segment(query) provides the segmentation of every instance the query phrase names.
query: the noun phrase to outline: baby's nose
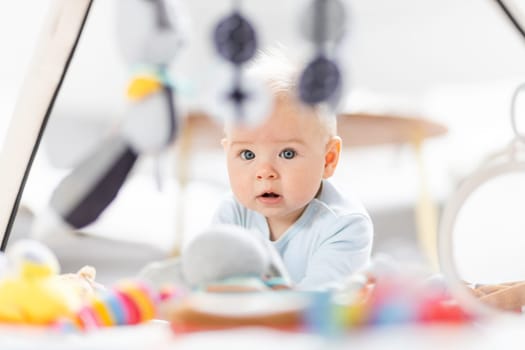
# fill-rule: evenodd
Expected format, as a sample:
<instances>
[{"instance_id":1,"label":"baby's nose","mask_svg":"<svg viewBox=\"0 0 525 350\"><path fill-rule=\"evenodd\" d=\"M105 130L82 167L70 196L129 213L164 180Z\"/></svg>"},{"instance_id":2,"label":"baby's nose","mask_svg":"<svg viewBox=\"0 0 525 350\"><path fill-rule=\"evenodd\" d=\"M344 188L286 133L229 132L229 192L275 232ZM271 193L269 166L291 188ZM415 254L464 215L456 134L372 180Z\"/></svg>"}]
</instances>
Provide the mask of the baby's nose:
<instances>
[{"instance_id":1,"label":"baby's nose","mask_svg":"<svg viewBox=\"0 0 525 350\"><path fill-rule=\"evenodd\" d=\"M256 178L259 180L268 179L275 179L278 177L277 173L274 168L270 165L266 164L267 165L263 165L257 170L256 174Z\"/></svg>"}]
</instances>

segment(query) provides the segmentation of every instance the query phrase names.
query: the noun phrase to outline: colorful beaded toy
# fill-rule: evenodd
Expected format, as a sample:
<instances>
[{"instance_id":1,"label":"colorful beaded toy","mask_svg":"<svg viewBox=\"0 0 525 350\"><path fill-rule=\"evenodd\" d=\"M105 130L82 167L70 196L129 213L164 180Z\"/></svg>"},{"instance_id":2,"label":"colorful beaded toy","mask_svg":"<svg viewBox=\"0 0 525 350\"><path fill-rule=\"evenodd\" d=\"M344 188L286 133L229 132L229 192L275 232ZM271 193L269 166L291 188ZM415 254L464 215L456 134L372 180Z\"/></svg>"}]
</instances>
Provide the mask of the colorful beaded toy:
<instances>
[{"instance_id":1,"label":"colorful beaded toy","mask_svg":"<svg viewBox=\"0 0 525 350\"><path fill-rule=\"evenodd\" d=\"M151 320L156 316L157 310L157 305L160 299L147 285L139 281L129 281L119 284L113 288L93 298L91 302L80 309L76 316L76 321L80 328L88 330L95 328L116 326L123 325L133 325Z\"/></svg>"}]
</instances>

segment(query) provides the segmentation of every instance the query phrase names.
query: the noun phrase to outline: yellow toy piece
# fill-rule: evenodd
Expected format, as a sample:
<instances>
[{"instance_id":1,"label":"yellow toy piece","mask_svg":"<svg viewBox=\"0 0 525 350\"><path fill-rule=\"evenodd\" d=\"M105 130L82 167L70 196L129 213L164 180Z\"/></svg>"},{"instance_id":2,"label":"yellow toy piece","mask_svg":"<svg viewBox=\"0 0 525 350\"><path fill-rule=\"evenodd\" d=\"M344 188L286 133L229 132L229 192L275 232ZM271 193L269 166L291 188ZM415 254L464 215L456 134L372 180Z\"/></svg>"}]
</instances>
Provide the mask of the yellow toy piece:
<instances>
[{"instance_id":1,"label":"yellow toy piece","mask_svg":"<svg viewBox=\"0 0 525 350\"><path fill-rule=\"evenodd\" d=\"M132 80L132 81L128 87L127 95L131 100L136 101L144 98L160 90L162 86L162 84L160 80L153 76L141 76Z\"/></svg>"},{"instance_id":2,"label":"yellow toy piece","mask_svg":"<svg viewBox=\"0 0 525 350\"><path fill-rule=\"evenodd\" d=\"M4 274L0 280L0 323L40 325L49 325L65 318L72 319L76 310L80 307L82 300L78 292L71 283L57 278L59 270L58 261L52 252L46 247L37 241L21 240L10 246L6 254L6 258L11 269Z\"/></svg>"},{"instance_id":3,"label":"yellow toy piece","mask_svg":"<svg viewBox=\"0 0 525 350\"><path fill-rule=\"evenodd\" d=\"M52 278L52 269L46 266L28 261L22 263L20 276L15 276L7 278L0 282L0 322L23 324L48 325L62 318L72 318L76 309L80 306L80 300L74 290L68 285Z\"/></svg>"}]
</instances>

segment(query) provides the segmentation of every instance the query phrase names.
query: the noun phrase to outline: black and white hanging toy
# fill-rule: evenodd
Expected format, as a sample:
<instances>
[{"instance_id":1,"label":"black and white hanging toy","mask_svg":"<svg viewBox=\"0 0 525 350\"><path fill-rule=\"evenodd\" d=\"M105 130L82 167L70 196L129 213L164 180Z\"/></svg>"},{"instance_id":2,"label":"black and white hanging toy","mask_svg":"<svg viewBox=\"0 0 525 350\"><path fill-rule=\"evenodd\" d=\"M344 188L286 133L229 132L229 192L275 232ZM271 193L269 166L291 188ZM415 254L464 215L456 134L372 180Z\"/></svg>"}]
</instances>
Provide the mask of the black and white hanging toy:
<instances>
[{"instance_id":1,"label":"black and white hanging toy","mask_svg":"<svg viewBox=\"0 0 525 350\"><path fill-rule=\"evenodd\" d=\"M332 107L336 106L341 96L343 80L341 71L338 65L334 59L337 47L342 40L346 31L346 10L344 4L339 0L313 0L307 9L303 23L302 32L306 39L314 45L315 53L313 58L306 66L299 79L299 96L302 102L308 105L315 105L321 103L326 103Z\"/></svg>"},{"instance_id":2,"label":"black and white hanging toy","mask_svg":"<svg viewBox=\"0 0 525 350\"><path fill-rule=\"evenodd\" d=\"M262 82L243 74L244 67L256 54L258 41L256 31L248 19L241 13L238 1L232 13L221 19L214 28L213 37L214 46L219 57L227 62L227 69L226 79L216 79L220 82L225 80L228 84L215 86L213 105L210 114L221 122L231 121L240 124L255 125L263 121L268 114L271 103L271 99L266 87Z\"/></svg>"},{"instance_id":3,"label":"black and white hanging toy","mask_svg":"<svg viewBox=\"0 0 525 350\"><path fill-rule=\"evenodd\" d=\"M125 117L119 128L84 159L58 184L53 193L46 213L37 216L33 232L34 238L42 238L61 229L80 229L96 221L117 195L137 161L143 155L157 155L168 148L176 139L178 126L174 91L174 87L168 76L168 67L178 53L185 40L185 33L180 13L180 6L173 0L118 0L117 5L117 43L127 63L136 70L129 84L127 92L128 103Z\"/></svg>"}]
</instances>

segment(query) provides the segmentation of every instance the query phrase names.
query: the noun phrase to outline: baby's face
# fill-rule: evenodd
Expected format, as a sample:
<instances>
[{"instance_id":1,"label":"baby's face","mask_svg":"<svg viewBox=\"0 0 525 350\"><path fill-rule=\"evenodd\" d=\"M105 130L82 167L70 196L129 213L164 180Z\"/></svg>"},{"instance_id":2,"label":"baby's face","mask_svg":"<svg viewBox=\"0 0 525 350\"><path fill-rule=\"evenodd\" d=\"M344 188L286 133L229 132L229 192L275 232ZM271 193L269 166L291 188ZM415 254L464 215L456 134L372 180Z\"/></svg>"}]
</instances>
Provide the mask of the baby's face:
<instances>
[{"instance_id":1,"label":"baby's face","mask_svg":"<svg viewBox=\"0 0 525 350\"><path fill-rule=\"evenodd\" d=\"M263 125L252 129L239 127L235 127L227 132L227 136L223 141L227 157L227 165L232 191L241 204L260 213L269 219L283 220L292 223L299 217L307 204L314 198L320 187L321 180L332 175L338 160L340 145L340 139L336 137L329 137L325 129L312 111L302 107L291 98L281 96L275 103L274 111Z\"/></svg>"}]
</instances>

